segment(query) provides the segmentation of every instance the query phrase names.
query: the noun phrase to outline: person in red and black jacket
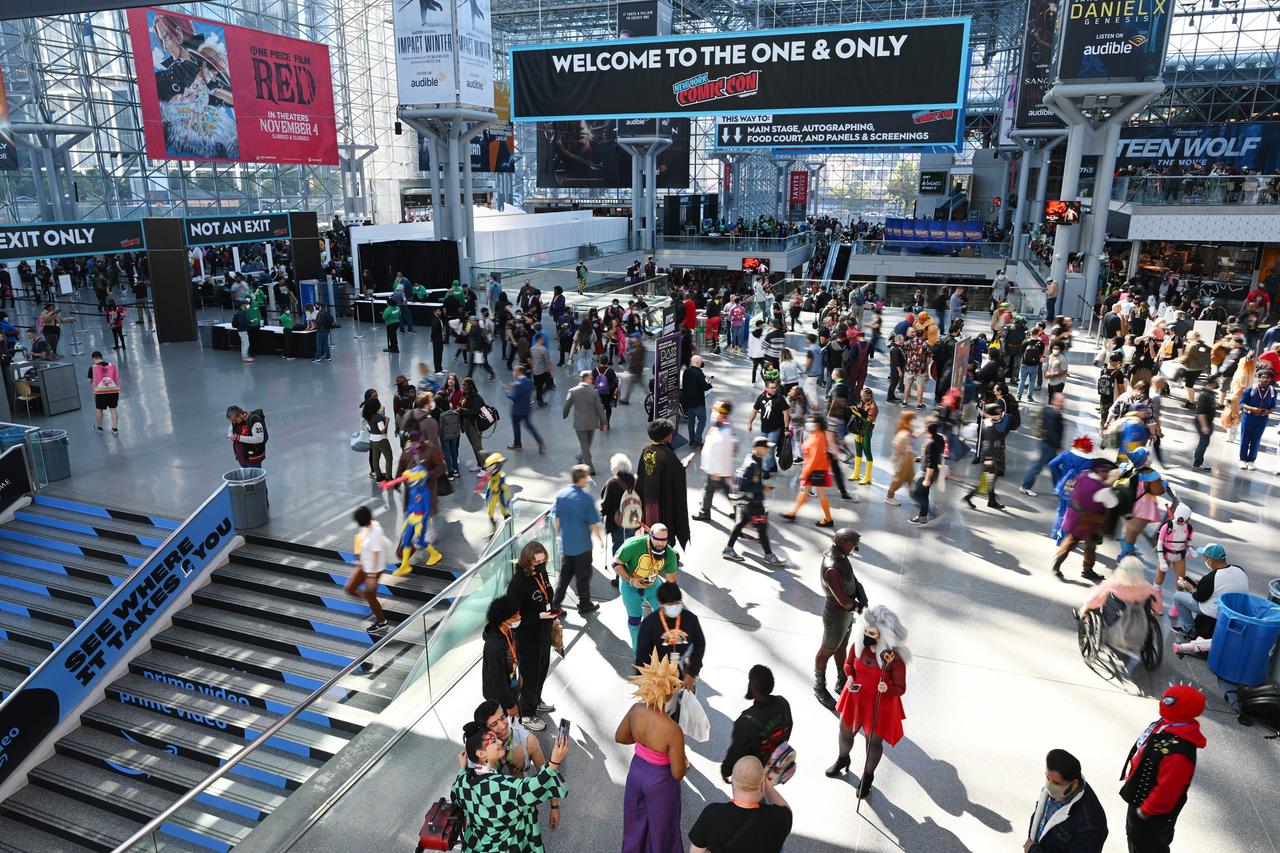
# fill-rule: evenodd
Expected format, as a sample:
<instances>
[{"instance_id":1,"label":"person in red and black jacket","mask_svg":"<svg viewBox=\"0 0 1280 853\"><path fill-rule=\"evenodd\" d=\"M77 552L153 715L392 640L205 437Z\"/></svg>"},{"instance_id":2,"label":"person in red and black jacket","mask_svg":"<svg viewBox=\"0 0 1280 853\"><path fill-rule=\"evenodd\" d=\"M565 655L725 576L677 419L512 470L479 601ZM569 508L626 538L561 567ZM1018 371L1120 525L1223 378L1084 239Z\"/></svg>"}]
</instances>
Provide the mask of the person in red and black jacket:
<instances>
[{"instance_id":1,"label":"person in red and black jacket","mask_svg":"<svg viewBox=\"0 0 1280 853\"><path fill-rule=\"evenodd\" d=\"M1174 685L1164 692L1160 701L1160 719L1149 725L1131 749L1122 772L1121 798L1129 804L1126 822L1126 831L1130 853L1168 853L1174 836L1176 820L1187 799L1187 793L1194 774L1198 750L1205 747L1206 740L1200 729L1197 719L1205 710L1205 696L1194 688L1184 685Z\"/></svg>"}]
</instances>

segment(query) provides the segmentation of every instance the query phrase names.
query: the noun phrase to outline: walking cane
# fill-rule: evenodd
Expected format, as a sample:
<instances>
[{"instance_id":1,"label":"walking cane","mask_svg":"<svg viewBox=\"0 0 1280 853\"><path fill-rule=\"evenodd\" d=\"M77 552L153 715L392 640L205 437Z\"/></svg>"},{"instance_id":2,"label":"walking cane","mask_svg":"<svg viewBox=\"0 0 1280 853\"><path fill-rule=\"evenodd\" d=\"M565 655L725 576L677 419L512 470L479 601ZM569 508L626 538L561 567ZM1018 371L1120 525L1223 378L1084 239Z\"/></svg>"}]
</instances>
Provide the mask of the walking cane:
<instances>
[{"instance_id":1,"label":"walking cane","mask_svg":"<svg viewBox=\"0 0 1280 853\"><path fill-rule=\"evenodd\" d=\"M875 734L878 724L878 714L881 698L883 694L879 689L880 684L884 684L884 676L883 661L881 661L882 665L881 670L881 676L877 683L876 695L873 707L873 718L871 728L871 733L868 737L868 744L870 736ZM860 809L864 798L858 797L855 810L855 814L860 817ZM864 764L864 769L863 778L865 778L866 773ZM861 786L862 779L860 778L859 782Z\"/></svg>"}]
</instances>

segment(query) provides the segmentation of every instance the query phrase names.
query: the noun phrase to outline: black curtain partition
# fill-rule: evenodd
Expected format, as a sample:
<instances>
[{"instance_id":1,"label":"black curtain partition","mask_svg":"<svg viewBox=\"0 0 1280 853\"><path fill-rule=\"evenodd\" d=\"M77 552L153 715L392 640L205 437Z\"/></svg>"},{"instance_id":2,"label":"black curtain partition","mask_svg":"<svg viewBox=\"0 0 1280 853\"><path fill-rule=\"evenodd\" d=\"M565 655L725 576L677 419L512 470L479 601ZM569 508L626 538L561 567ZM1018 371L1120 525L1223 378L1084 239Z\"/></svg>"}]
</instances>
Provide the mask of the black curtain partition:
<instances>
[{"instance_id":1,"label":"black curtain partition","mask_svg":"<svg viewBox=\"0 0 1280 853\"><path fill-rule=\"evenodd\" d=\"M371 273L372 282L361 281L365 288L371 287L376 292L390 291L397 273L402 273L414 284L422 283L429 288L448 288L454 280L461 280L457 242L450 240L397 240L361 244L360 249L361 267Z\"/></svg>"}]
</instances>

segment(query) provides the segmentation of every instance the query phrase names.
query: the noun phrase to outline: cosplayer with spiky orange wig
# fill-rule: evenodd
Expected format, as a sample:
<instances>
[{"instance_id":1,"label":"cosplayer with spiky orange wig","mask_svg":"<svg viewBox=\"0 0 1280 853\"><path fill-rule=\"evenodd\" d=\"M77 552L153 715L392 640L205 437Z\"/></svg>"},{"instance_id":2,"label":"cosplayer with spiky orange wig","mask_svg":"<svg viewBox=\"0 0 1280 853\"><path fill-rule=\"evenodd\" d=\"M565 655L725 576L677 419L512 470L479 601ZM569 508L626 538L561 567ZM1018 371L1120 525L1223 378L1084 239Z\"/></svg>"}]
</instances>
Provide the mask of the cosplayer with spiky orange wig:
<instances>
[{"instance_id":1,"label":"cosplayer with spiky orange wig","mask_svg":"<svg viewBox=\"0 0 1280 853\"><path fill-rule=\"evenodd\" d=\"M638 702L630 708L615 733L616 743L635 745L635 753L628 772L624 796L624 850L648 850L652 853L682 853L680 780L684 777L687 767L683 731L664 710L683 685L677 666L670 659L659 657L655 649L648 663L636 666L638 674L630 678Z\"/></svg>"}]
</instances>

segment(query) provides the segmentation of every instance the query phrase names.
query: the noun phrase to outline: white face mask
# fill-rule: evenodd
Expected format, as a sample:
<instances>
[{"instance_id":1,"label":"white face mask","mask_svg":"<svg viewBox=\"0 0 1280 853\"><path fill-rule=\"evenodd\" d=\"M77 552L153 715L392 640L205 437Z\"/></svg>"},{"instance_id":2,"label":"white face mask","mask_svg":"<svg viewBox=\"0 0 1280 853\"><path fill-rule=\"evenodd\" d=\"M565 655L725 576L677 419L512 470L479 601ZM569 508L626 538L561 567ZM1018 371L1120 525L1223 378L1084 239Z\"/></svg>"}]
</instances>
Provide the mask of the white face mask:
<instances>
[{"instance_id":1,"label":"white face mask","mask_svg":"<svg viewBox=\"0 0 1280 853\"><path fill-rule=\"evenodd\" d=\"M668 604L663 606L663 611L667 617L672 618L678 617L682 612L683 608L682 604Z\"/></svg>"},{"instance_id":2,"label":"white face mask","mask_svg":"<svg viewBox=\"0 0 1280 853\"><path fill-rule=\"evenodd\" d=\"M518 619L508 624L510 625L508 626L513 630L519 627L522 621Z\"/></svg>"},{"instance_id":3,"label":"white face mask","mask_svg":"<svg viewBox=\"0 0 1280 853\"><path fill-rule=\"evenodd\" d=\"M1050 782L1046 782L1046 790L1050 798L1057 801L1063 801L1069 796L1071 788L1071 783L1058 784Z\"/></svg>"}]
</instances>

